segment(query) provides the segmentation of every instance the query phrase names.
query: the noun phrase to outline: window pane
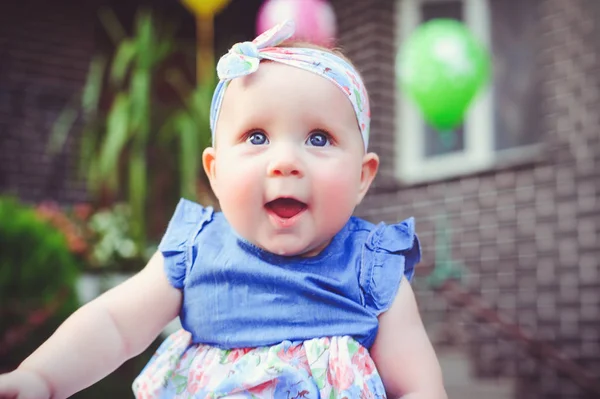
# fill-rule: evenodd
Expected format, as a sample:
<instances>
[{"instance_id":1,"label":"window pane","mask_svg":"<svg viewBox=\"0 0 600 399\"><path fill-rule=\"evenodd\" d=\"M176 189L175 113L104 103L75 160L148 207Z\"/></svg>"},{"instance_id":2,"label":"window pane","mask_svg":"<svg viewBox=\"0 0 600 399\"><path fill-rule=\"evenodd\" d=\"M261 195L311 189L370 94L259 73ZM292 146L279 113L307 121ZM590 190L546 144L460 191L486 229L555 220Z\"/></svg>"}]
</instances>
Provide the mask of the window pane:
<instances>
[{"instance_id":1,"label":"window pane","mask_svg":"<svg viewBox=\"0 0 600 399\"><path fill-rule=\"evenodd\" d=\"M432 19L439 18L447 18L454 19L459 21L463 21L463 8L462 1L431 1L423 3L421 8L422 20L426 22Z\"/></svg>"},{"instance_id":2,"label":"window pane","mask_svg":"<svg viewBox=\"0 0 600 399\"><path fill-rule=\"evenodd\" d=\"M428 125L424 124L423 128L425 135L425 157L431 157L464 150L464 141L463 126L461 126L453 132L438 132Z\"/></svg>"},{"instance_id":3,"label":"window pane","mask_svg":"<svg viewBox=\"0 0 600 399\"><path fill-rule=\"evenodd\" d=\"M425 123L423 123L423 128L422 132L425 137L425 156L430 157L464 150L464 137L463 126L458 127L455 132L445 132L441 134ZM422 20L425 22L437 18L447 18L454 19L459 21L463 21L463 6L462 1L443 1L441 2L428 2L423 4L421 8Z\"/></svg>"},{"instance_id":4,"label":"window pane","mask_svg":"<svg viewBox=\"0 0 600 399\"><path fill-rule=\"evenodd\" d=\"M538 142L540 138L541 103L540 86L536 72L536 51L539 47L537 42L539 35L535 28L539 25L539 0L516 1L496 0L490 0L492 23L492 44L494 60L494 124L496 149L500 150Z\"/></svg>"}]
</instances>

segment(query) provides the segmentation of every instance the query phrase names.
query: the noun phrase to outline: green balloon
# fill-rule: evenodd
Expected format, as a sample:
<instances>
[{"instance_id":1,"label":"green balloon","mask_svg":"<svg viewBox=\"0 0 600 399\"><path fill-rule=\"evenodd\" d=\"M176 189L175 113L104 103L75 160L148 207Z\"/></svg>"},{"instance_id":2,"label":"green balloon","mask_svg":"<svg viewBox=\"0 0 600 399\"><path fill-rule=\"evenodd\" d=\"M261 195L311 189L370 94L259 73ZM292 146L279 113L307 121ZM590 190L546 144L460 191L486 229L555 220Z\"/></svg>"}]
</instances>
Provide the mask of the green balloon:
<instances>
[{"instance_id":1,"label":"green balloon","mask_svg":"<svg viewBox=\"0 0 600 399\"><path fill-rule=\"evenodd\" d=\"M418 106L427 122L435 129L442 132L454 129L460 125L468 108L478 91L488 80L490 73L490 56L486 49L461 22L449 19L435 19L420 25L406 41L397 56L396 62L399 84Z\"/></svg>"}]
</instances>

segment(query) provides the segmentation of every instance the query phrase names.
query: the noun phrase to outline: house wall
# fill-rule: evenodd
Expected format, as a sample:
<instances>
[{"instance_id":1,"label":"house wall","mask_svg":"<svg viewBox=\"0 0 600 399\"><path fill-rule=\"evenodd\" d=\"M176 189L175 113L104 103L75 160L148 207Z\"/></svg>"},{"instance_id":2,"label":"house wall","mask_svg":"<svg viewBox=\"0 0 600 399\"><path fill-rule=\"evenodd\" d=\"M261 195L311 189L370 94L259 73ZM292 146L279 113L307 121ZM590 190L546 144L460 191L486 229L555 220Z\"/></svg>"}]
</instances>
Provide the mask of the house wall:
<instances>
[{"instance_id":1,"label":"house wall","mask_svg":"<svg viewBox=\"0 0 600 399\"><path fill-rule=\"evenodd\" d=\"M0 192L14 194L26 201L38 201L52 196L61 201L73 202L86 197L83 188L74 178L74 174L68 171L76 166L77 159L69 156L74 153L73 140L69 141L63 153L55 157L46 152L48 134L61 109L83 85L93 47L95 11L83 2L71 1L63 6L56 6L51 2L26 0L18 2L4 2L0 8Z\"/></svg>"},{"instance_id":2,"label":"house wall","mask_svg":"<svg viewBox=\"0 0 600 399\"><path fill-rule=\"evenodd\" d=\"M504 319L517 325L540 340L548 343L600 378L600 248L597 243L600 226L600 166L599 71L600 3L593 0L543 0L539 2L541 18L538 29L542 46L534 55L538 63L543 99L543 156L518 165L421 185L401 186L394 176L394 131L395 83L394 68L395 2L390 0L351 1L333 0L340 31L340 44L364 75L372 100L373 113L371 149L379 154L382 160L380 174L357 214L373 221L397 221L415 215L423 250L421 276L428 273L434 264L436 216L446 214L452 236L453 258L465 264L464 287L481 298ZM475 320L468 312L453 305L438 291L433 291L418 274L414 286L427 328L439 351L448 346L459 346L468 351L481 377L515 377L518 398L583 398L592 396L527 354L522 345L503 338L488 324Z\"/></svg>"}]
</instances>

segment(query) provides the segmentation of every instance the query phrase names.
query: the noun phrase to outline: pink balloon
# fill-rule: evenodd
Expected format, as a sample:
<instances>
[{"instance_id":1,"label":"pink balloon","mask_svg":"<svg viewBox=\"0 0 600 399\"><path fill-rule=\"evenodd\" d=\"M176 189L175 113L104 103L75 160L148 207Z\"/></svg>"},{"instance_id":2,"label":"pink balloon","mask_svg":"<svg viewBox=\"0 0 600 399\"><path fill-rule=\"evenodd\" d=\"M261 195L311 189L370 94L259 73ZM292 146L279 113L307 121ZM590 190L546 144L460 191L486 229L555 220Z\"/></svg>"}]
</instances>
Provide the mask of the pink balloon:
<instances>
[{"instance_id":1,"label":"pink balloon","mask_svg":"<svg viewBox=\"0 0 600 399\"><path fill-rule=\"evenodd\" d=\"M336 31L336 20L334 11L330 4L324 0L266 0L261 7L258 14L257 23L257 34L260 34L282 21L288 19L294 20L296 27L296 31L292 39L303 41L307 41L326 46L332 45L335 39Z\"/></svg>"}]
</instances>

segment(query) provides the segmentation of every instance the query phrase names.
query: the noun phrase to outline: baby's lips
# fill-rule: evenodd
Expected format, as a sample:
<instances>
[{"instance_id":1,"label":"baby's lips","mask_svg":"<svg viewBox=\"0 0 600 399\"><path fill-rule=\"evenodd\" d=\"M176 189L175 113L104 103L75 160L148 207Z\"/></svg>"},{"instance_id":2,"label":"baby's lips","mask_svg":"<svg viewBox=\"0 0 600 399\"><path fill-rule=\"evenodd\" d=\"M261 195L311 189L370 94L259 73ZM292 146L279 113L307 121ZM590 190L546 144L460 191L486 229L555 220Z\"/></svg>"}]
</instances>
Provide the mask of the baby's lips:
<instances>
[{"instance_id":1,"label":"baby's lips","mask_svg":"<svg viewBox=\"0 0 600 399\"><path fill-rule=\"evenodd\" d=\"M306 204L293 198L278 198L265 204L265 207L279 217L286 219L291 218L295 216L307 208Z\"/></svg>"}]
</instances>

